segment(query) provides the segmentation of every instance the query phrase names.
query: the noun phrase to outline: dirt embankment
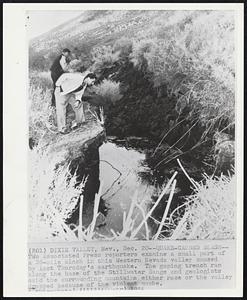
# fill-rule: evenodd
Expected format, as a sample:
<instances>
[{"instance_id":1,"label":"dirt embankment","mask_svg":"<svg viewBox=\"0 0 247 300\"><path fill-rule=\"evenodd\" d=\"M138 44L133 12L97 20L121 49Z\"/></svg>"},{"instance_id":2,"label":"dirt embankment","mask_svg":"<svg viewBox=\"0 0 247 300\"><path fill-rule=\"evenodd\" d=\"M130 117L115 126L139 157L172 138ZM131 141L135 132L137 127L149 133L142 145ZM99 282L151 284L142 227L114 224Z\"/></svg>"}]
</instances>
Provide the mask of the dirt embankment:
<instances>
[{"instance_id":1,"label":"dirt embankment","mask_svg":"<svg viewBox=\"0 0 247 300\"><path fill-rule=\"evenodd\" d=\"M92 120L88 120L88 122L80 127L74 131L72 131L67 135L47 133L40 145L40 147L47 151L51 157L56 156L60 156L60 164L64 164L66 165L72 161L78 159L83 160L88 147L93 146L97 148L102 144L105 139L105 132L103 127L96 122Z\"/></svg>"}]
</instances>

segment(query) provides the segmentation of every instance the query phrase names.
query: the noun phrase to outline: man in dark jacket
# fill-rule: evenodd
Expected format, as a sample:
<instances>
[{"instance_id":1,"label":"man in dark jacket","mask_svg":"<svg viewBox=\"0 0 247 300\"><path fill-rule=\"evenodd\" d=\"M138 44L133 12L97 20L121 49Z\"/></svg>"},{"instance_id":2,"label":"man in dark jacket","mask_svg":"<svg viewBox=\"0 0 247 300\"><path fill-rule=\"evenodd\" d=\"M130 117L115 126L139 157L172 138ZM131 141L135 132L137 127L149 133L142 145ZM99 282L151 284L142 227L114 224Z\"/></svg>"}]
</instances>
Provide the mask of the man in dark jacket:
<instances>
[{"instance_id":1,"label":"man in dark jacket","mask_svg":"<svg viewBox=\"0 0 247 300\"><path fill-rule=\"evenodd\" d=\"M70 59L70 50L66 48L64 50L63 48L62 54L57 57L54 61L50 69L51 73L51 77L53 82L54 92L53 90L51 104L53 106L55 106L55 97L54 93L56 86L56 84L55 84L59 77L68 70Z\"/></svg>"}]
</instances>

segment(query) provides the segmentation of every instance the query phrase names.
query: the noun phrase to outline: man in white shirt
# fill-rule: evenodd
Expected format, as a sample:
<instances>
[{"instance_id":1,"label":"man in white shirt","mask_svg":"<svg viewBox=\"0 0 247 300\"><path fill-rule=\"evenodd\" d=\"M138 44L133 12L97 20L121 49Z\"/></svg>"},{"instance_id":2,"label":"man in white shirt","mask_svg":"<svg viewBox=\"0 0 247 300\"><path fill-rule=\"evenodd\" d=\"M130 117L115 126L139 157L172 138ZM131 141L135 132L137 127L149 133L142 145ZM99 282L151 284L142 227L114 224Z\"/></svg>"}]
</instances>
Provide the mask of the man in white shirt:
<instances>
[{"instance_id":1,"label":"man in white shirt","mask_svg":"<svg viewBox=\"0 0 247 300\"><path fill-rule=\"evenodd\" d=\"M51 73L51 78L52 78L54 90L55 90L55 84L58 79L61 75L69 70L70 54L71 53L69 49L65 48L64 50L63 48L62 54L57 57L54 61L50 69ZM53 92L52 96L51 105L54 106L55 106L55 96Z\"/></svg>"},{"instance_id":2,"label":"man in white shirt","mask_svg":"<svg viewBox=\"0 0 247 300\"><path fill-rule=\"evenodd\" d=\"M85 122L85 117L83 108L82 97L87 87L93 85L96 79L96 75L94 73L86 72L83 73L78 72L74 73L66 73L62 74L56 82L55 96L56 104L57 124L59 133L65 134L70 132L66 125L66 106L70 103L75 113L75 119L72 123L71 129L73 129L80 125L81 123Z\"/></svg>"}]
</instances>

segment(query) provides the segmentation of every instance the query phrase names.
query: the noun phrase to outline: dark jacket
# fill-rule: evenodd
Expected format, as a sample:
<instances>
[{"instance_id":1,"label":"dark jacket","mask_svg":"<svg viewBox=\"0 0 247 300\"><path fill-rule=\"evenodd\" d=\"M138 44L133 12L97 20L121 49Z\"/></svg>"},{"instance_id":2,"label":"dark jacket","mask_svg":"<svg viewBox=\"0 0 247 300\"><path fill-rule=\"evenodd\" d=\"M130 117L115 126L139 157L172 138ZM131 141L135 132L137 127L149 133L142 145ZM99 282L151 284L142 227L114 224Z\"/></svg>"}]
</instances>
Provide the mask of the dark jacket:
<instances>
[{"instance_id":1,"label":"dark jacket","mask_svg":"<svg viewBox=\"0 0 247 300\"><path fill-rule=\"evenodd\" d=\"M59 55L54 61L50 69L51 72L51 76L54 83L55 83L60 76L64 73L64 71L61 66L60 63L60 61L62 57L62 55Z\"/></svg>"},{"instance_id":2,"label":"dark jacket","mask_svg":"<svg viewBox=\"0 0 247 300\"><path fill-rule=\"evenodd\" d=\"M50 69L51 73L51 76L53 83L54 90L55 90L56 86L55 84L59 77L64 73L65 73L60 64L60 61L62 57L62 54L55 59ZM54 91L52 93L51 105L55 107L55 98Z\"/></svg>"}]
</instances>

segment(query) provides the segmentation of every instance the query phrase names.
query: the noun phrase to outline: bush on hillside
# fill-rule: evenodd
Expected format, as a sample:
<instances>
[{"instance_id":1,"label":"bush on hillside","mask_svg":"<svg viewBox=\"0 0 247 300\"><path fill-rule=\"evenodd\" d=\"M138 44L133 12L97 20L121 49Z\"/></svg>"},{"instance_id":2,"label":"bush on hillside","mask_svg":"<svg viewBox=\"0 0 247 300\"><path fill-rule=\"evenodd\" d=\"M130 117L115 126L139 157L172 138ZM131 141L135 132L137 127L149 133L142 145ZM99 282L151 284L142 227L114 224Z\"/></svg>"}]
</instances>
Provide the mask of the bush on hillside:
<instances>
[{"instance_id":1,"label":"bush on hillside","mask_svg":"<svg viewBox=\"0 0 247 300\"><path fill-rule=\"evenodd\" d=\"M120 58L128 58L130 54L132 51L132 47L133 43L132 40L124 37L116 41L113 47L113 51L116 52L120 51Z\"/></svg>"},{"instance_id":2,"label":"bush on hillside","mask_svg":"<svg viewBox=\"0 0 247 300\"><path fill-rule=\"evenodd\" d=\"M93 49L91 53L92 55L93 64L92 68L94 71L101 70L105 68L110 67L116 62L118 61L119 57L120 51L118 51L114 52L112 46L104 46L100 47L97 47Z\"/></svg>"},{"instance_id":3,"label":"bush on hillside","mask_svg":"<svg viewBox=\"0 0 247 300\"><path fill-rule=\"evenodd\" d=\"M137 69L144 71L146 70L147 61L145 55L150 52L153 47L155 47L156 41L151 39L145 39L141 40L138 40L133 42L133 46L131 56L130 54L130 59L131 61Z\"/></svg>"}]
</instances>

